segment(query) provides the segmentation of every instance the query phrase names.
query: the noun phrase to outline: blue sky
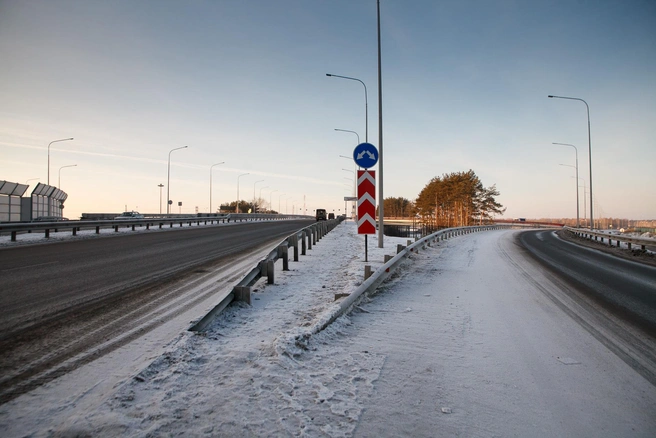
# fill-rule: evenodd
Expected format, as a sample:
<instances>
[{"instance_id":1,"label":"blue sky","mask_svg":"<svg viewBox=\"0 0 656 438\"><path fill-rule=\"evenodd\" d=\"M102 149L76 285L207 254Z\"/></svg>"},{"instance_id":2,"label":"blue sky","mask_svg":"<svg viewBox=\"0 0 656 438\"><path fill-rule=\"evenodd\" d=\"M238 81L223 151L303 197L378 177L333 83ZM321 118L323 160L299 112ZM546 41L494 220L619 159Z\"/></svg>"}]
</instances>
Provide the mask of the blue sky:
<instances>
[{"instance_id":1,"label":"blue sky","mask_svg":"<svg viewBox=\"0 0 656 438\"><path fill-rule=\"evenodd\" d=\"M282 210L323 208L343 212L343 196L351 196L354 163L339 156L350 156L357 142L355 135L333 129L354 130L365 140L364 88L358 82L325 76L329 73L358 78L368 86L369 142L379 146L376 11L376 0L180 1L0 1L0 179L20 182L47 177L47 143L72 136L74 141L55 143L51 149L50 182L69 193L64 215L73 218L84 212L159 211L159 183L166 184L168 151L187 144L189 148L172 153L170 194L174 203L183 202L182 213L209 210L210 164L226 162L213 168L212 205L236 200L238 176L241 199L260 196ZM443 1L381 0L383 113L384 196L414 199L433 176L473 169L487 187L496 183L507 217L576 217L575 170L558 164L575 165L574 150L551 142L572 143L578 147L580 175L589 186L586 106L580 102L546 98L550 94L583 98L590 106L595 216L656 220L656 3L650 1Z\"/></svg>"}]
</instances>

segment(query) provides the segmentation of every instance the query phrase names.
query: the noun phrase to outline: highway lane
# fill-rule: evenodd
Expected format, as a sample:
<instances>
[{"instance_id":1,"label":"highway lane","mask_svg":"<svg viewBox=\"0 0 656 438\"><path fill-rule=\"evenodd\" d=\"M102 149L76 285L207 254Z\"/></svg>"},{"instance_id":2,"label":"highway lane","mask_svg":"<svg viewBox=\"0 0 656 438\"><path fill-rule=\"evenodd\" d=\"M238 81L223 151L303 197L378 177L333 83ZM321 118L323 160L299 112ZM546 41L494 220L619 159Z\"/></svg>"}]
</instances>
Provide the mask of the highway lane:
<instances>
[{"instance_id":1,"label":"highway lane","mask_svg":"<svg viewBox=\"0 0 656 438\"><path fill-rule=\"evenodd\" d=\"M524 276L573 319L636 371L656 386L656 267L623 259L560 239L553 230L519 232L514 243L527 256L526 261L536 262L544 268L543 275L552 283L559 286L555 289L546 288L526 274ZM521 272L529 272L522 265L522 260L509 260Z\"/></svg>"},{"instance_id":2,"label":"highway lane","mask_svg":"<svg viewBox=\"0 0 656 438\"><path fill-rule=\"evenodd\" d=\"M656 336L656 268L651 266L615 257L599 251L560 239L553 230L522 233L519 238L523 246L537 259L562 276L578 290L610 311L649 332L652 336Z\"/></svg>"},{"instance_id":3,"label":"highway lane","mask_svg":"<svg viewBox=\"0 0 656 438\"><path fill-rule=\"evenodd\" d=\"M203 290L197 296L187 297L180 285L195 281L201 284L205 272L228 272L233 265L256 249L273 245L295 231L312 223L306 220L297 220L195 227L45 244L0 249L0 274L3 280L0 295L0 395L0 404L73 368L129 341L128 332L146 324L149 331L162 321L148 324L155 310L173 306L183 307L187 301L197 301L216 291L217 284ZM85 359L80 359L71 364L71 358L83 356L85 352L90 352ZM235 278L226 278L221 286L225 286ZM112 345L99 351L101 344Z\"/></svg>"}]
</instances>

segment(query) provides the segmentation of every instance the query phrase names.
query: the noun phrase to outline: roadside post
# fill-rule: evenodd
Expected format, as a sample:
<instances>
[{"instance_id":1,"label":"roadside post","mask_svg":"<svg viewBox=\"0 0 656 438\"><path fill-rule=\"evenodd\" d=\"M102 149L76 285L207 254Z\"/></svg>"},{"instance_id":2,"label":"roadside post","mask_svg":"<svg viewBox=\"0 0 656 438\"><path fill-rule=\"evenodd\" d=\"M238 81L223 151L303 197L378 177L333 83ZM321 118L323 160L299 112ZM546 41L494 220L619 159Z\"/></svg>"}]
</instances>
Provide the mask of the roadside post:
<instances>
[{"instance_id":1,"label":"roadside post","mask_svg":"<svg viewBox=\"0 0 656 438\"><path fill-rule=\"evenodd\" d=\"M353 156L355 163L360 167L366 170L357 170L357 218L358 234L365 234L365 262L368 262L368 234L376 234L376 207L375 190L376 186L375 177L375 171L367 170L378 162L378 152L375 146L369 143L361 143L354 149Z\"/></svg>"}]
</instances>

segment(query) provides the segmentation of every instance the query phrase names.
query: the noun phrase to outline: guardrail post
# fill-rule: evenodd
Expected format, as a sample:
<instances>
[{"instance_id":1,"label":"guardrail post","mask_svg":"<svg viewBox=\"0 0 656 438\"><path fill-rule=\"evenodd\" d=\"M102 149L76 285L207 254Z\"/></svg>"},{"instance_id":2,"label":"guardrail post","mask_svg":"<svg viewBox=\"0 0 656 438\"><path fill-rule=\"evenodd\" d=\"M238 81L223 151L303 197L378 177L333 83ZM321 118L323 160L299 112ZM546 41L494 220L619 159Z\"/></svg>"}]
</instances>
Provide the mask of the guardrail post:
<instances>
[{"instance_id":1,"label":"guardrail post","mask_svg":"<svg viewBox=\"0 0 656 438\"><path fill-rule=\"evenodd\" d=\"M371 265L365 265L364 268L364 280L366 281L372 274L372 272Z\"/></svg>"},{"instance_id":2,"label":"guardrail post","mask_svg":"<svg viewBox=\"0 0 656 438\"><path fill-rule=\"evenodd\" d=\"M263 277L267 275L267 267L266 260L263 260L258 263L258 266L260 270L260 276Z\"/></svg>"},{"instance_id":3,"label":"guardrail post","mask_svg":"<svg viewBox=\"0 0 656 438\"><path fill-rule=\"evenodd\" d=\"M16 235L17 235L16 231L11 231L11 241L14 242L16 241Z\"/></svg>"},{"instance_id":4,"label":"guardrail post","mask_svg":"<svg viewBox=\"0 0 656 438\"><path fill-rule=\"evenodd\" d=\"M406 248L402 245L400 244L397 244L397 254L398 254L404 250L402 249Z\"/></svg>"},{"instance_id":5,"label":"guardrail post","mask_svg":"<svg viewBox=\"0 0 656 438\"><path fill-rule=\"evenodd\" d=\"M244 302L250 305L251 303L251 288L248 286L235 286L233 289L234 300Z\"/></svg>"},{"instance_id":6,"label":"guardrail post","mask_svg":"<svg viewBox=\"0 0 656 438\"><path fill-rule=\"evenodd\" d=\"M73 227L72 231L72 235L75 236L77 235L77 227Z\"/></svg>"},{"instance_id":7,"label":"guardrail post","mask_svg":"<svg viewBox=\"0 0 656 438\"><path fill-rule=\"evenodd\" d=\"M119 226L117 225L115 226L114 227L114 231L117 232L118 232L118 230Z\"/></svg>"},{"instance_id":8,"label":"guardrail post","mask_svg":"<svg viewBox=\"0 0 656 438\"><path fill-rule=\"evenodd\" d=\"M394 258L392 257L394 256L389 255L384 255L384 263L386 263ZM388 267L386 270L386 272L390 272Z\"/></svg>"},{"instance_id":9,"label":"guardrail post","mask_svg":"<svg viewBox=\"0 0 656 438\"><path fill-rule=\"evenodd\" d=\"M267 271L267 283L270 284L274 284L274 260L268 260L266 261Z\"/></svg>"},{"instance_id":10,"label":"guardrail post","mask_svg":"<svg viewBox=\"0 0 656 438\"><path fill-rule=\"evenodd\" d=\"M301 233L301 255L306 255L306 233L307 232L303 231Z\"/></svg>"},{"instance_id":11,"label":"guardrail post","mask_svg":"<svg viewBox=\"0 0 656 438\"><path fill-rule=\"evenodd\" d=\"M100 226L96 226L95 229L95 234L100 234Z\"/></svg>"},{"instance_id":12,"label":"guardrail post","mask_svg":"<svg viewBox=\"0 0 656 438\"><path fill-rule=\"evenodd\" d=\"M294 261L297 262L299 261L298 239L298 235L296 233L293 237L292 235L292 241L291 243L294 249Z\"/></svg>"},{"instance_id":13,"label":"guardrail post","mask_svg":"<svg viewBox=\"0 0 656 438\"><path fill-rule=\"evenodd\" d=\"M282 258L283 262L283 271L287 271L289 270L288 259L288 246L287 242L284 243L280 245L279 245L277 250L278 258Z\"/></svg>"},{"instance_id":14,"label":"guardrail post","mask_svg":"<svg viewBox=\"0 0 656 438\"><path fill-rule=\"evenodd\" d=\"M311 228L310 230L306 230L308 241L308 250L310 250L312 249L313 239L313 232Z\"/></svg>"}]
</instances>

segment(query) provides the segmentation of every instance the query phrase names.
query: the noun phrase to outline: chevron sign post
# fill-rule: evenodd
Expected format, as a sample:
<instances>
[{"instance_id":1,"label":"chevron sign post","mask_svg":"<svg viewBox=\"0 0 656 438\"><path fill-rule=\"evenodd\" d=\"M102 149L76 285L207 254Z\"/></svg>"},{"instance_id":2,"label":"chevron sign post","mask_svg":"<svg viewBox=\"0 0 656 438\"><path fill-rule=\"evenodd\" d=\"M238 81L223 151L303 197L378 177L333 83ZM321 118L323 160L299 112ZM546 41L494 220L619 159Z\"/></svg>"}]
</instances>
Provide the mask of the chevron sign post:
<instances>
[{"instance_id":1,"label":"chevron sign post","mask_svg":"<svg viewBox=\"0 0 656 438\"><path fill-rule=\"evenodd\" d=\"M363 170L357 170L358 182L357 188L358 200L358 234L376 234L376 223L375 180L375 171Z\"/></svg>"}]
</instances>

